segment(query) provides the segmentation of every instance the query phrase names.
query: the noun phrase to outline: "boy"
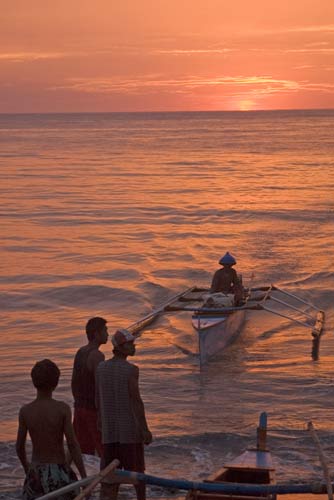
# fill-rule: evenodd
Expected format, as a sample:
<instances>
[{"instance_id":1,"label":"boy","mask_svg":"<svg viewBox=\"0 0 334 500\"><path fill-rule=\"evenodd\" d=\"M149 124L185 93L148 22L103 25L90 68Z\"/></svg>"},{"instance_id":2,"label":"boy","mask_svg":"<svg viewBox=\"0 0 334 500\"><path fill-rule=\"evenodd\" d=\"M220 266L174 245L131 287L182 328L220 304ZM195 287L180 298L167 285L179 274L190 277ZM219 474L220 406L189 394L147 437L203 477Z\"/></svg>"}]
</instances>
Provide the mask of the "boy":
<instances>
[{"instance_id":1,"label":"boy","mask_svg":"<svg viewBox=\"0 0 334 500\"><path fill-rule=\"evenodd\" d=\"M26 474L23 490L23 500L32 500L49 492L60 488L72 482L77 480L76 475L66 462L63 441L64 435L76 466L82 478L86 477L86 473L78 443L75 436L71 420L71 409L66 403L53 399L52 394L58 383L60 372L56 364L45 358L44 360L36 363L31 372L32 381L38 393L35 400L21 408L19 414L19 425L16 446L16 451ZM32 442L32 459L30 464L28 461L25 448L27 433L28 431ZM72 500L78 492L74 491L58 497L59 500Z\"/></svg>"}]
</instances>

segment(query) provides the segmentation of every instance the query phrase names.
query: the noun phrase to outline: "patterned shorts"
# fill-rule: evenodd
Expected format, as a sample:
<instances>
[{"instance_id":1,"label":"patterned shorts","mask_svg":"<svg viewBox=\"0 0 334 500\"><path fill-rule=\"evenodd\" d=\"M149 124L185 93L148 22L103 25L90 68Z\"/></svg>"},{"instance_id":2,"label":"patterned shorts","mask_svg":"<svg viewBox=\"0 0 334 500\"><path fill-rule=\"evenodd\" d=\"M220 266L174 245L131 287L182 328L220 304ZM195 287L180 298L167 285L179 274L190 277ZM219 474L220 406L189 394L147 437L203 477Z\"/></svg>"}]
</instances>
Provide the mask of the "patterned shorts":
<instances>
[{"instance_id":1,"label":"patterned shorts","mask_svg":"<svg viewBox=\"0 0 334 500\"><path fill-rule=\"evenodd\" d=\"M27 500L34 500L34 499L65 486L73 482L77 481L77 477L73 470L66 464L50 464L44 463L42 464L32 464L29 469L24 482L22 499ZM79 489L75 488L70 492L57 497L58 500L71 500L75 498L75 496L79 494Z\"/></svg>"}]
</instances>

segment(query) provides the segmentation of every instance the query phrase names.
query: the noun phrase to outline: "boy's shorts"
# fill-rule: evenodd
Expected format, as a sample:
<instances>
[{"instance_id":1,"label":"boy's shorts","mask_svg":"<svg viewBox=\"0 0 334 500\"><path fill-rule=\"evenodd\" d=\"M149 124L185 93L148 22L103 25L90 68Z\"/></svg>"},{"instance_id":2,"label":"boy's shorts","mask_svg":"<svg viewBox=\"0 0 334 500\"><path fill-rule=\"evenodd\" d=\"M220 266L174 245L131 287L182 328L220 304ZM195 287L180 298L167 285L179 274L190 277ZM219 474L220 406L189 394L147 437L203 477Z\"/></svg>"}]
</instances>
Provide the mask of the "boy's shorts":
<instances>
[{"instance_id":1,"label":"boy's shorts","mask_svg":"<svg viewBox=\"0 0 334 500\"><path fill-rule=\"evenodd\" d=\"M66 464L53 464L44 463L40 464L31 464L25 478L22 497L25 500L32 500L58 489L78 480L76 475L72 469ZM58 500L73 500L80 492L79 488L75 488L70 492L66 493L57 497Z\"/></svg>"}]
</instances>

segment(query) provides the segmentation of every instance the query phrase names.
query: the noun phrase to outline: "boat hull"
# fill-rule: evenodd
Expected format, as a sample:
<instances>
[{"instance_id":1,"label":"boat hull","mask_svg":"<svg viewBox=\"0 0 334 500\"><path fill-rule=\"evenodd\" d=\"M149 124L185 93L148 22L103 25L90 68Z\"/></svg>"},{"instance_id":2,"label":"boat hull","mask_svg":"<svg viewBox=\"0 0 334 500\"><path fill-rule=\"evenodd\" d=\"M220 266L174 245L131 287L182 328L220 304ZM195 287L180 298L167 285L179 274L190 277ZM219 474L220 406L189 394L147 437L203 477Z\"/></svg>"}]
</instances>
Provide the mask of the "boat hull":
<instances>
[{"instance_id":1,"label":"boat hull","mask_svg":"<svg viewBox=\"0 0 334 500\"><path fill-rule=\"evenodd\" d=\"M213 483L212 486L217 485L224 486L233 485L236 487L233 493L225 491L214 491L210 492L199 489L191 490L187 493L186 500L275 500L276 495L265 491L255 493L254 486L271 486L276 484L275 470L270 452L266 447L267 415L264 411L260 416L259 426L257 429L257 444L256 448L247 450L206 479L205 483Z\"/></svg>"},{"instance_id":2,"label":"boat hull","mask_svg":"<svg viewBox=\"0 0 334 500\"><path fill-rule=\"evenodd\" d=\"M276 485L276 479L275 471L272 462L270 451L248 450L234 461L221 469L208 478L205 482L212 483L230 484L231 483L238 484L240 488L240 493L230 494L222 492L205 492L197 490L190 490L186 496L186 500L275 500L276 495L263 493L262 495L254 494L251 489L251 486L258 485Z\"/></svg>"},{"instance_id":3,"label":"boat hull","mask_svg":"<svg viewBox=\"0 0 334 500\"><path fill-rule=\"evenodd\" d=\"M200 364L206 364L214 355L221 351L235 339L239 333L245 320L246 310L240 310L224 315L217 316L203 315L193 315L192 320L192 325L198 331Z\"/></svg>"}]
</instances>

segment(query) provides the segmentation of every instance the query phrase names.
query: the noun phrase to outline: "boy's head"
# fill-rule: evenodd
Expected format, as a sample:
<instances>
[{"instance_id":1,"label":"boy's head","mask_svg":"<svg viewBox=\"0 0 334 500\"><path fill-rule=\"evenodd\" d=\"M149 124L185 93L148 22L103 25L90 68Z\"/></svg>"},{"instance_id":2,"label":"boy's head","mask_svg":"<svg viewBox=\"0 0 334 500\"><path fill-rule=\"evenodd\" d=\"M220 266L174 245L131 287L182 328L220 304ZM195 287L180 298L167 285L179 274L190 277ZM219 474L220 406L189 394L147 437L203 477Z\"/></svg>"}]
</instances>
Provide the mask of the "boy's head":
<instances>
[{"instance_id":1,"label":"boy's head","mask_svg":"<svg viewBox=\"0 0 334 500\"><path fill-rule=\"evenodd\" d=\"M60 375L60 371L58 367L55 363L48 359L44 359L44 360L37 362L34 366L31 371L32 382L36 389L41 390L53 390L57 387Z\"/></svg>"},{"instance_id":2,"label":"boy's head","mask_svg":"<svg viewBox=\"0 0 334 500\"><path fill-rule=\"evenodd\" d=\"M95 340L96 336L96 334L100 332L104 329L107 322L108 321L103 318L99 317L94 317L90 319L89 319L86 325L86 332L88 340L91 341Z\"/></svg>"}]
</instances>

